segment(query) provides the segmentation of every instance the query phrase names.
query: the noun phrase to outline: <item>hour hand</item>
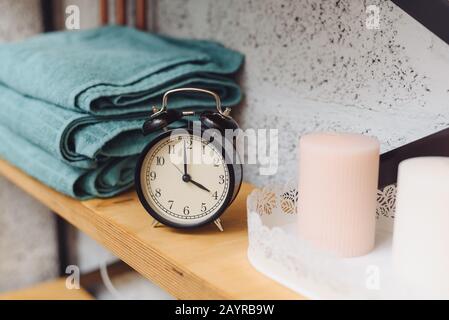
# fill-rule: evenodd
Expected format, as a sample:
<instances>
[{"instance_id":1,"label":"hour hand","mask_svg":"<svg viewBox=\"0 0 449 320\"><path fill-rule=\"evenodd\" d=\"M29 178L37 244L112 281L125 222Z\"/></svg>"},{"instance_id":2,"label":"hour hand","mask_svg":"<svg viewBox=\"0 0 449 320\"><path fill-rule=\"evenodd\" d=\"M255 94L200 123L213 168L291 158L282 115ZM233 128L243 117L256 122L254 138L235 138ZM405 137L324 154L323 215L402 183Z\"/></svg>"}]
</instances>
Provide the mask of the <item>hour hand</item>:
<instances>
[{"instance_id":1,"label":"hour hand","mask_svg":"<svg viewBox=\"0 0 449 320\"><path fill-rule=\"evenodd\" d=\"M188 181L190 182L201 189L206 191L209 192L210 192L210 190L206 188L206 187L195 181L191 179Z\"/></svg>"}]
</instances>

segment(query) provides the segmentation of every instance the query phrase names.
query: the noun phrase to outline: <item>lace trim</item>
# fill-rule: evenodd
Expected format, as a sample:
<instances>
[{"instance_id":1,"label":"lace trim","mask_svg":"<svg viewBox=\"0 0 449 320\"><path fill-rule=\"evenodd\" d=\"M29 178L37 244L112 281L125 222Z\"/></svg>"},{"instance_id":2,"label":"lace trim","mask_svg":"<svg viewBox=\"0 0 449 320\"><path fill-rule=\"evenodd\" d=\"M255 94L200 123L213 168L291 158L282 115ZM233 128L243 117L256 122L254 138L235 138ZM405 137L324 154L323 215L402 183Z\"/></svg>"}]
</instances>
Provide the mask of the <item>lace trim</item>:
<instances>
[{"instance_id":1,"label":"lace trim","mask_svg":"<svg viewBox=\"0 0 449 320\"><path fill-rule=\"evenodd\" d=\"M395 210L396 204L396 194L397 192L396 185L389 185L382 189L383 190L378 190L377 195L377 207L376 212L378 220L380 217L394 219Z\"/></svg>"},{"instance_id":2,"label":"lace trim","mask_svg":"<svg viewBox=\"0 0 449 320\"><path fill-rule=\"evenodd\" d=\"M256 202L255 203L256 212L261 216L266 215L271 215L274 213L278 212L283 214L292 215L296 214L299 197L299 193L296 187L293 187L291 183L283 187L270 187L257 190L257 192L252 194L252 199L249 200ZM377 202L376 215L378 219L383 218L394 219L394 216L396 204L396 185L390 185L382 189L377 191Z\"/></svg>"}]
</instances>

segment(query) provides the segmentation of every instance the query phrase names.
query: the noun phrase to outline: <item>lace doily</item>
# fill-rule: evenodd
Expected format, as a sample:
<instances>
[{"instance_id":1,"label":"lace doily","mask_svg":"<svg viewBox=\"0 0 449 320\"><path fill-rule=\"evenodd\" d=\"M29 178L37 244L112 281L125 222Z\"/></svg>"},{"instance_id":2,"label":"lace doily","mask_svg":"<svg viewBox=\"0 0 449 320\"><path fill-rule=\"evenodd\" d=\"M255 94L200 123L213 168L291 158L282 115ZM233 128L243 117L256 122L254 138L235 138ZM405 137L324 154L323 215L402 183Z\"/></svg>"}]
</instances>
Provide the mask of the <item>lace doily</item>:
<instances>
[{"instance_id":1,"label":"lace doily","mask_svg":"<svg viewBox=\"0 0 449 320\"><path fill-rule=\"evenodd\" d=\"M366 298L375 299L416 297L416 293L402 284L398 284L392 272L390 259L392 230L396 197L396 188L393 184L378 191L376 248L366 256L348 259L342 259L331 256L327 253L317 251L299 238L296 233L296 210L301 194L297 189L295 184L290 183L284 186L270 187L253 191L247 198L249 240L248 257L252 265L259 271L297 292L309 298L343 299L348 298ZM370 277L370 272L377 272L381 275L374 283Z\"/></svg>"}]
</instances>

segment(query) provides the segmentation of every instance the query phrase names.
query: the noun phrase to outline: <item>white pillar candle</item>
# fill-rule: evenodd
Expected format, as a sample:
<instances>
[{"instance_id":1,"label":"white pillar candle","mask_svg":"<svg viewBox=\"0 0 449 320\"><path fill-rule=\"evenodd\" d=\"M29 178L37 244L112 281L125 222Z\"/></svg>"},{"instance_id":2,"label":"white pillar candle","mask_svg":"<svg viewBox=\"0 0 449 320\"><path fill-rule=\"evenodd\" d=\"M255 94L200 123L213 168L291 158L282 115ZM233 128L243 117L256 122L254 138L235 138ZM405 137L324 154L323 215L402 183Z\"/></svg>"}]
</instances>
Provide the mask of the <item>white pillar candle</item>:
<instances>
[{"instance_id":1,"label":"white pillar candle","mask_svg":"<svg viewBox=\"0 0 449 320\"><path fill-rule=\"evenodd\" d=\"M406 160L400 163L398 174L397 200L394 226L393 247L393 264L397 275L408 283L429 289L449 291L449 158L441 157L420 157Z\"/></svg>"},{"instance_id":2,"label":"white pillar candle","mask_svg":"<svg viewBox=\"0 0 449 320\"><path fill-rule=\"evenodd\" d=\"M303 136L300 140L299 151L299 206L298 219L300 235L314 245L342 257L347 257L363 255L371 251L374 246L375 236L375 219L379 161L379 143L375 138L354 134L318 133Z\"/></svg>"}]
</instances>

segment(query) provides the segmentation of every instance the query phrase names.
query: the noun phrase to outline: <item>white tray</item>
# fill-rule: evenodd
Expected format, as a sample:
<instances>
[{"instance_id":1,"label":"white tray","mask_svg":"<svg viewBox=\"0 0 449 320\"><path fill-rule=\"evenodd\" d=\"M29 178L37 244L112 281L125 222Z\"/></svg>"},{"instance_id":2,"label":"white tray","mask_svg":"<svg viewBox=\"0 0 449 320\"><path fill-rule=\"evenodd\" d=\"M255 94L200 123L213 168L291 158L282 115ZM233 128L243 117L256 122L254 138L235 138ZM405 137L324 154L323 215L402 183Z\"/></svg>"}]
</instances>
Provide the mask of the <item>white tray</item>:
<instances>
[{"instance_id":1,"label":"white tray","mask_svg":"<svg viewBox=\"0 0 449 320\"><path fill-rule=\"evenodd\" d=\"M376 243L375 249L367 255L355 258L337 258L310 247L296 235L296 205L298 201L298 193L295 187L291 185L281 187L270 187L263 190L257 189L251 193L247 200L249 240L248 257L251 264L260 272L308 298L315 299L414 299L449 298L441 293L433 293L401 283L392 270L391 261L391 245L394 215L395 195L395 186L389 186L378 192L377 226Z\"/></svg>"}]
</instances>

